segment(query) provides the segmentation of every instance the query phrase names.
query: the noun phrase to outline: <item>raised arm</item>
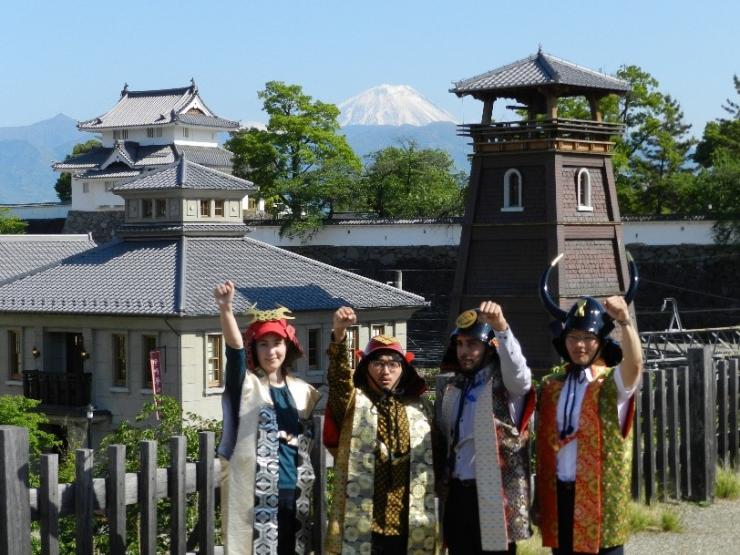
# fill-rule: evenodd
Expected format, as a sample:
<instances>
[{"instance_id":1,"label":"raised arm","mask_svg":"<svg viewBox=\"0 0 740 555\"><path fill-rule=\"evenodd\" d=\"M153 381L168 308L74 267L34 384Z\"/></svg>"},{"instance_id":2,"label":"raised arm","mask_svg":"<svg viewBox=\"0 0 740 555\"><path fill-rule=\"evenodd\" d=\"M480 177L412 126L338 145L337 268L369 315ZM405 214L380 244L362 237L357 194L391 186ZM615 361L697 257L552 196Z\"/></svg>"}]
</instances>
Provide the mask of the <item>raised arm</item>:
<instances>
[{"instance_id":1,"label":"raised arm","mask_svg":"<svg viewBox=\"0 0 740 555\"><path fill-rule=\"evenodd\" d=\"M221 284L217 285L214 290L214 296L219 309L222 331L226 345L234 349L243 349L243 340L233 313L233 300L235 289L234 283L228 280Z\"/></svg>"},{"instance_id":2,"label":"raised arm","mask_svg":"<svg viewBox=\"0 0 740 555\"><path fill-rule=\"evenodd\" d=\"M623 357L620 367L622 382L626 389L631 390L639 383L643 364L642 347L635 327L630 315L627 303L622 296L613 296L606 299L604 306L607 312L621 329L621 346L623 353Z\"/></svg>"},{"instance_id":3,"label":"raised arm","mask_svg":"<svg viewBox=\"0 0 740 555\"><path fill-rule=\"evenodd\" d=\"M492 301L483 301L479 308L479 320L488 323L494 329L495 335L499 342L498 352L501 363L501 371L504 384L509 393L516 396L525 395L531 388L531 371L523 354L519 343L509 327L501 306Z\"/></svg>"},{"instance_id":4,"label":"raised arm","mask_svg":"<svg viewBox=\"0 0 740 555\"><path fill-rule=\"evenodd\" d=\"M329 367L327 376L329 388L328 403L336 423L340 425L344 419L354 388L352 377L352 369L349 363L349 356L346 339L346 329L357 323L357 316L351 307L341 307L334 313L332 339L328 350L329 358Z\"/></svg>"}]
</instances>

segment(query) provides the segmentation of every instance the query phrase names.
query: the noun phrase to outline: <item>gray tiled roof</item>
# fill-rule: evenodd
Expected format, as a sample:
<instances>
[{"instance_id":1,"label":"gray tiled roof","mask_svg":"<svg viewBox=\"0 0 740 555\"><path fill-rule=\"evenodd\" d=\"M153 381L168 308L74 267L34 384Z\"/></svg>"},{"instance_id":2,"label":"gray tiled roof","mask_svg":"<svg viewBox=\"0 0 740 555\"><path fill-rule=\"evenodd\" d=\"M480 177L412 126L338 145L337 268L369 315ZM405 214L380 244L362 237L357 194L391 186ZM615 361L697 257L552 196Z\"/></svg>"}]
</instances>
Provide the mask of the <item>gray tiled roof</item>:
<instances>
[{"instance_id":1,"label":"gray tiled roof","mask_svg":"<svg viewBox=\"0 0 740 555\"><path fill-rule=\"evenodd\" d=\"M195 125L209 125L221 128L238 128L238 123L215 116L208 116L210 123L206 124L205 120L199 119L200 114L180 114L192 101L199 96L198 89L193 85L189 87L142 91L129 91L126 86L122 92L119 101L111 110L95 118L77 123L80 130L98 130L116 128L163 125L179 121L179 117L195 118L188 124Z\"/></svg>"},{"instance_id":2,"label":"gray tiled roof","mask_svg":"<svg viewBox=\"0 0 740 555\"><path fill-rule=\"evenodd\" d=\"M617 92L625 92L629 90L629 84L622 80L578 65L543 52L539 52L526 58L473 77L456 82L450 91L460 96L485 91L499 91L504 92L511 89L532 88L544 85L567 85L579 88L594 89Z\"/></svg>"},{"instance_id":3,"label":"gray tiled roof","mask_svg":"<svg viewBox=\"0 0 740 555\"><path fill-rule=\"evenodd\" d=\"M332 310L342 305L350 305L358 308L421 307L426 304L422 297L248 238L220 238L186 238L159 240L115 241L69 258L53 266L0 285L0 310L11 312L106 314L127 315L175 315L192 316L217 315L217 310L212 297L212 289L219 282L229 278L236 283L235 311L241 312L254 302L261 308L273 308L277 302L296 311Z\"/></svg>"},{"instance_id":4,"label":"gray tiled roof","mask_svg":"<svg viewBox=\"0 0 740 555\"><path fill-rule=\"evenodd\" d=\"M77 177L84 179L113 179L128 178L138 176L142 171L138 169L130 169L124 165L119 163L115 163L102 170L87 170L77 175Z\"/></svg>"},{"instance_id":5,"label":"gray tiled roof","mask_svg":"<svg viewBox=\"0 0 740 555\"><path fill-rule=\"evenodd\" d=\"M182 157L178 161L163 168L151 171L115 187L112 192L117 193L125 191L144 190L182 189L217 190L238 190L249 191L255 189L253 183L226 173L189 161L186 157Z\"/></svg>"},{"instance_id":6,"label":"gray tiled roof","mask_svg":"<svg viewBox=\"0 0 740 555\"><path fill-rule=\"evenodd\" d=\"M222 168L231 168L232 164L233 153L220 147L189 146L183 145L157 145L141 146L136 143L128 141L126 147L127 154L134 159L133 167L139 168L169 164L173 163L178 157L185 155L190 161L207 166ZM73 172L77 170L96 169L107 160L114 149L99 147L89 152L75 156L66 161L53 164L54 169L58 171L66 171Z\"/></svg>"},{"instance_id":7,"label":"gray tiled roof","mask_svg":"<svg viewBox=\"0 0 740 555\"><path fill-rule=\"evenodd\" d=\"M197 114L179 114L176 118L176 120L187 125L210 127L222 129L239 129L239 122L228 120L223 118Z\"/></svg>"},{"instance_id":8,"label":"gray tiled roof","mask_svg":"<svg viewBox=\"0 0 740 555\"><path fill-rule=\"evenodd\" d=\"M96 246L96 244L89 235L0 235L0 283L10 278L59 261Z\"/></svg>"}]
</instances>

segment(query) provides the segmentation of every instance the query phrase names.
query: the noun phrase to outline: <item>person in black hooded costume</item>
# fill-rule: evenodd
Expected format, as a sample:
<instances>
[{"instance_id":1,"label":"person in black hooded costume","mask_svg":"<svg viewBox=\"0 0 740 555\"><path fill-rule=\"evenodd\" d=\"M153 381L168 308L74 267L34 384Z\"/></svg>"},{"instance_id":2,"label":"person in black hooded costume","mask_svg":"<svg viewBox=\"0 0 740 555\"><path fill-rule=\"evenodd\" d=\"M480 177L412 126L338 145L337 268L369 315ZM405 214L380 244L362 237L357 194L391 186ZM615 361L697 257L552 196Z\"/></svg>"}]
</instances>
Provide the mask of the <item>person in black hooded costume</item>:
<instances>
[{"instance_id":1,"label":"person in black hooded costume","mask_svg":"<svg viewBox=\"0 0 740 555\"><path fill-rule=\"evenodd\" d=\"M328 351L330 363L327 375L329 389L323 441L335 457L334 499L328 523L324 554L365 553L375 555L436 554L437 536L431 424L431 404L422 396L427 386L412 365L413 355L406 353L398 339L383 334L370 338L353 373L350 363L346 329L358 322L353 308L342 307L334 314L332 340Z\"/></svg>"}]
</instances>

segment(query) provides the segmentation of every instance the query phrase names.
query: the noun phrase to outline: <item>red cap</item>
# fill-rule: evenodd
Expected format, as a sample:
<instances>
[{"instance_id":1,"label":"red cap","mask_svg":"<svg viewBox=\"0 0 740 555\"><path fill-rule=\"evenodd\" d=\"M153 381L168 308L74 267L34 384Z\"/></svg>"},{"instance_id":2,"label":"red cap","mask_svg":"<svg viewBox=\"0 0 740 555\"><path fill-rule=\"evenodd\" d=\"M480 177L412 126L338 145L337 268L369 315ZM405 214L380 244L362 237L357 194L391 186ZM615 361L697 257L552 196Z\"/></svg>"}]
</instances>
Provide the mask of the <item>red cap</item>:
<instances>
[{"instance_id":1,"label":"red cap","mask_svg":"<svg viewBox=\"0 0 740 555\"><path fill-rule=\"evenodd\" d=\"M304 355L297 337L295 328L284 319L279 320L257 321L253 322L246 330L244 334L245 341L245 345L247 349L247 364L251 370L257 367L257 361L252 350L253 343L268 334L273 333L285 339L289 347L292 347L286 356L286 361L289 365L296 359Z\"/></svg>"}]
</instances>

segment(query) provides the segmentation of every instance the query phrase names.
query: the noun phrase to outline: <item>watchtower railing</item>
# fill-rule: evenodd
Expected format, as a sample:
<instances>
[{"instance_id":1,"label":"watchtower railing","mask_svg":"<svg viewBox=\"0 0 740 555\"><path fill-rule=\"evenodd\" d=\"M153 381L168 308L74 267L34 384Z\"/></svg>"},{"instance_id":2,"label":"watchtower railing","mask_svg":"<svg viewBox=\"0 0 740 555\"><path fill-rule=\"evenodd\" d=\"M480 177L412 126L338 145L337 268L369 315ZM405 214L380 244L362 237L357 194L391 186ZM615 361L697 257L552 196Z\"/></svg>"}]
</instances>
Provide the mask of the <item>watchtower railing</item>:
<instances>
[{"instance_id":1,"label":"watchtower railing","mask_svg":"<svg viewBox=\"0 0 740 555\"><path fill-rule=\"evenodd\" d=\"M91 394L92 374L75 372L76 373L51 372L36 370L25 370L23 374L23 391L25 397L38 400L45 404L67 406L87 406L91 400Z\"/></svg>"}]
</instances>

